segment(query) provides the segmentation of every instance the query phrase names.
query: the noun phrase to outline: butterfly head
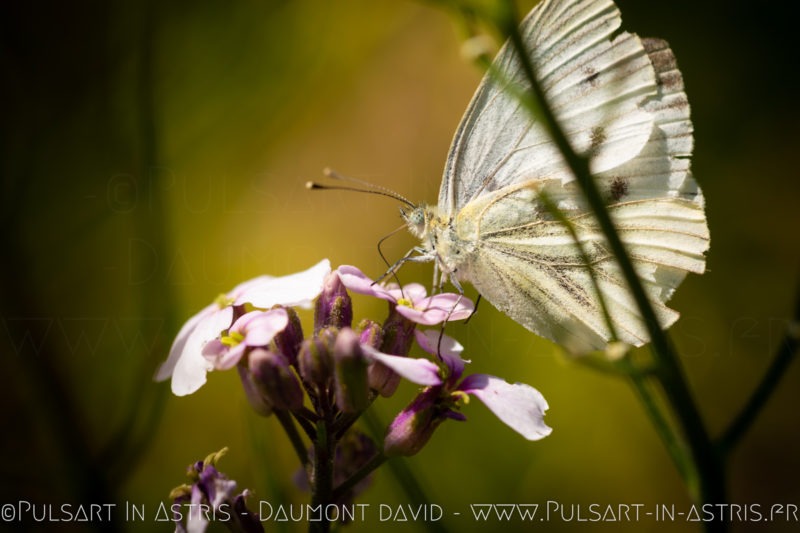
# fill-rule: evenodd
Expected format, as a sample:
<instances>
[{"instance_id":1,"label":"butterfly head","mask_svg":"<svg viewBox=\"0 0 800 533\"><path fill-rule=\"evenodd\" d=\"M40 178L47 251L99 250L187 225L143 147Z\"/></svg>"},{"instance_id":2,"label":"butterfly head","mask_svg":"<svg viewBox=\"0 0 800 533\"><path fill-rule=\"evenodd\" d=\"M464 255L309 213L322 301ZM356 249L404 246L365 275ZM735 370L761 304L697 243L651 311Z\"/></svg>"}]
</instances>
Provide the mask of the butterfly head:
<instances>
[{"instance_id":1,"label":"butterfly head","mask_svg":"<svg viewBox=\"0 0 800 533\"><path fill-rule=\"evenodd\" d=\"M400 209L401 216L405 222L410 232L419 239L425 239L430 227L430 222L434 215L432 207L423 204L411 207L404 207Z\"/></svg>"}]
</instances>

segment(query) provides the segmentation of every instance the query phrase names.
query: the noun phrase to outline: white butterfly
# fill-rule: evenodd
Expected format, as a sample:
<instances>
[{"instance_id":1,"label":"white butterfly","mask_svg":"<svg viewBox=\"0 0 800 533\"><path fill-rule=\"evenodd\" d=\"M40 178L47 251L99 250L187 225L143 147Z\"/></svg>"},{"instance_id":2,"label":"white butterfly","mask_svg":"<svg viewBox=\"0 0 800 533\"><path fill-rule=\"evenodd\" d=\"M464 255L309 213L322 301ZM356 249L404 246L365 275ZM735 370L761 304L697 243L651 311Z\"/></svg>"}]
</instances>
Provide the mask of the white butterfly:
<instances>
[{"instance_id":1,"label":"white butterfly","mask_svg":"<svg viewBox=\"0 0 800 533\"><path fill-rule=\"evenodd\" d=\"M468 281L496 307L532 331L577 352L603 349L611 337L589 271L568 229L544 203L555 204L569 220L590 259L619 340L637 346L649 341L648 333L618 267L582 197L570 169L543 126L535 121L514 95L488 74L479 86L457 130L447 159L437 207L422 205L403 213L409 228L422 242L415 260L434 261L443 280ZM664 305L688 272L703 273L709 240L702 193L691 175L689 158L693 145L689 106L673 55L666 42L619 31L622 18L611 0L544 0L522 22L522 33L550 106L576 152L590 155L590 168L607 199L608 208L664 329L677 321L678 313ZM506 43L493 63L504 79L528 88L512 47Z\"/></svg>"}]
</instances>

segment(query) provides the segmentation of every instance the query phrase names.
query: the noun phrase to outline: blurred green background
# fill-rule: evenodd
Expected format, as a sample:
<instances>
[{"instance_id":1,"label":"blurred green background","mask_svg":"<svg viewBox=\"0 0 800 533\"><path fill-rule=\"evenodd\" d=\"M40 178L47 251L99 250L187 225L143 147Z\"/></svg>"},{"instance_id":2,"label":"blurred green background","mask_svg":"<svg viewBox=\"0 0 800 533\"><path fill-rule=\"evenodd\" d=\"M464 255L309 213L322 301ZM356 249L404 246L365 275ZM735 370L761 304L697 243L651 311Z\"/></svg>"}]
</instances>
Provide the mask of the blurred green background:
<instances>
[{"instance_id":1,"label":"blurred green background","mask_svg":"<svg viewBox=\"0 0 800 533\"><path fill-rule=\"evenodd\" d=\"M171 524L154 521L155 509L184 478L186 465L226 445L232 450L219 467L267 502L306 502L291 481L297 462L276 421L256 417L246 404L235 373L213 373L199 393L178 399L151 378L182 322L216 296L253 275L294 273L326 257L376 275L384 270L375 243L400 224L396 203L383 198L303 189L326 166L395 190L416 201L435 201L448 143L482 74L459 56L460 28L447 12L416 2L341 1L55 2L3 3L0 13L2 84L2 348L0 504L23 500L45 503L92 501L145 506L146 521L116 523L123 530L170 531ZM789 2L620 2L625 27L644 36L660 36L670 41L684 75L697 133L693 169L706 194L712 242L706 275L689 277L672 302L683 316L672 332L700 407L713 433L721 432L759 379L786 328L800 266L798 151L797 48ZM447 511L443 525L454 532L479 528L468 508L470 503L665 504L685 509L690 503L676 471L627 383L564 361L556 349L484 304L468 326L455 325L450 332L465 342L472 370L532 384L547 397L553 435L537 443L528 443L498 421L476 400L465 409L469 423L445 423L419 455L408 460L432 500ZM730 463L730 501L742 504L800 504L799 367L795 364ZM697 523L588 524L557 520L536 525L543 530L700 531ZM408 500L384 468L360 503L400 505ZM377 411L387 421L414 396L414 387L404 386L391 401L381 401ZM379 523L377 515L349 529L422 530L411 523ZM405 233L386 241L386 257L397 258L414 243ZM356 297L356 316L383 318L384 306ZM735 531L794 530L796 523L736 524ZM404 268L404 280L429 281L430 265ZM266 523L268 530L303 531L304 525ZM42 530L43 524L0 522L0 527Z\"/></svg>"}]
</instances>

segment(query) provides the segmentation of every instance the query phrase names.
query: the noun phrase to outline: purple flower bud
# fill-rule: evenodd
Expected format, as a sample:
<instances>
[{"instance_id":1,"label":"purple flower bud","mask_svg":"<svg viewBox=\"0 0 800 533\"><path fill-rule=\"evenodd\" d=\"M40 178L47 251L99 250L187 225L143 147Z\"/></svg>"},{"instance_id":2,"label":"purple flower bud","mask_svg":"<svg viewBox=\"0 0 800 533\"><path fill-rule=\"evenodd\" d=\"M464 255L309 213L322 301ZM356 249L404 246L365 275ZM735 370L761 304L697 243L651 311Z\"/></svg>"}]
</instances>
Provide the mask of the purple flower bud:
<instances>
[{"instance_id":1,"label":"purple flower bud","mask_svg":"<svg viewBox=\"0 0 800 533\"><path fill-rule=\"evenodd\" d=\"M380 351L387 354L407 356L414 339L414 332L416 324L398 313L393 307L388 317L384 323L383 328L384 335Z\"/></svg>"},{"instance_id":2,"label":"purple flower bud","mask_svg":"<svg viewBox=\"0 0 800 533\"><path fill-rule=\"evenodd\" d=\"M392 396L396 391L401 380L401 376L380 362L375 361L368 367L368 381L369 387L377 392L383 397L387 398Z\"/></svg>"},{"instance_id":3,"label":"purple flower bud","mask_svg":"<svg viewBox=\"0 0 800 533\"><path fill-rule=\"evenodd\" d=\"M249 368L254 383L262 395L277 409L297 410L302 406L304 396L299 380L292 370L287 359L282 354L259 348L252 351L249 355Z\"/></svg>"},{"instance_id":4,"label":"purple flower bud","mask_svg":"<svg viewBox=\"0 0 800 533\"><path fill-rule=\"evenodd\" d=\"M330 330L322 330L318 336L313 339L303 341L298 356L298 364L299 372L304 381L315 386L319 392L327 391L334 371L333 370L332 349L335 338Z\"/></svg>"},{"instance_id":5,"label":"purple flower bud","mask_svg":"<svg viewBox=\"0 0 800 533\"><path fill-rule=\"evenodd\" d=\"M291 365L296 365L299 350L304 338L301 322L296 312L293 308L284 308L288 316L288 323L284 330L275 336L273 340L278 352L284 355Z\"/></svg>"},{"instance_id":6,"label":"purple flower bud","mask_svg":"<svg viewBox=\"0 0 800 533\"><path fill-rule=\"evenodd\" d=\"M353 413L361 411L369 405L369 390L367 382L367 362L359 342L359 338L353 330L346 328L339 332L334 347L333 353L335 368L335 388L337 405L342 411Z\"/></svg>"},{"instance_id":7,"label":"purple flower bud","mask_svg":"<svg viewBox=\"0 0 800 533\"><path fill-rule=\"evenodd\" d=\"M322 292L317 301L315 309L315 333L325 327L334 327L339 329L351 326L353 314L352 309L352 303L345 287L342 283L337 272L334 271L328 274L324 280Z\"/></svg>"},{"instance_id":8,"label":"purple flower bud","mask_svg":"<svg viewBox=\"0 0 800 533\"><path fill-rule=\"evenodd\" d=\"M175 531L179 533L194 532L192 533L205 532L209 524L209 515L220 511L218 518L232 530L253 533L263 532L257 516L247 510L244 500L249 494L248 490L235 494L237 483L216 469L216 463L226 453L227 447L218 452L210 454L205 460L191 464L187 473L191 483L182 485L171 492L170 496L176 504L190 506L189 513L183 513L173 506L173 517L175 524ZM221 510L233 508L233 514Z\"/></svg>"},{"instance_id":9,"label":"purple flower bud","mask_svg":"<svg viewBox=\"0 0 800 533\"><path fill-rule=\"evenodd\" d=\"M428 387L413 400L411 404L396 417L387 430L384 442L384 453L388 456L410 456L419 452L429 440L435 430L445 418L441 416L441 408L438 404L441 387Z\"/></svg>"},{"instance_id":10,"label":"purple flower bud","mask_svg":"<svg viewBox=\"0 0 800 533\"><path fill-rule=\"evenodd\" d=\"M395 391L400 382L400 376L380 362L375 361L369 365L368 372L368 380L369 388L378 392L381 396L390 397ZM382 327L378 324L368 319L364 319L359 325L360 332L360 344L363 346L370 346L378 350L382 346L384 336Z\"/></svg>"},{"instance_id":11,"label":"purple flower bud","mask_svg":"<svg viewBox=\"0 0 800 533\"><path fill-rule=\"evenodd\" d=\"M272 414L273 409L272 405L266 397L260 393L260 389L256 384L252 375L247 365L240 361L237 367L246 397L252 408L259 414L263 416L268 416Z\"/></svg>"},{"instance_id":12,"label":"purple flower bud","mask_svg":"<svg viewBox=\"0 0 800 533\"><path fill-rule=\"evenodd\" d=\"M233 493L236 489L237 483L218 471L213 465L207 465L200 474L199 479L196 485L207 499L214 509L219 508L222 503L229 500L233 495Z\"/></svg>"},{"instance_id":13,"label":"purple flower bud","mask_svg":"<svg viewBox=\"0 0 800 533\"><path fill-rule=\"evenodd\" d=\"M368 319L365 319L360 322L359 327L360 334L359 343L362 345L367 345L379 350L381 347L383 340L383 331L380 325L375 322Z\"/></svg>"},{"instance_id":14,"label":"purple flower bud","mask_svg":"<svg viewBox=\"0 0 800 533\"><path fill-rule=\"evenodd\" d=\"M231 515L233 521L238 527L238 529L246 533L263 533L264 529L258 514L251 511L247 508L245 499L249 496L250 491L245 489L242 493L236 496L233 501L233 511Z\"/></svg>"},{"instance_id":15,"label":"purple flower bud","mask_svg":"<svg viewBox=\"0 0 800 533\"><path fill-rule=\"evenodd\" d=\"M382 329L382 339L380 347L380 351L384 353L404 356L408 354L414 337L413 333L417 324L407 319L397 312L396 308L390 306L390 315L386 320ZM400 376L392 370L378 361L370 365L368 375L370 388L376 391L383 397L391 397L395 392L401 380Z\"/></svg>"}]
</instances>

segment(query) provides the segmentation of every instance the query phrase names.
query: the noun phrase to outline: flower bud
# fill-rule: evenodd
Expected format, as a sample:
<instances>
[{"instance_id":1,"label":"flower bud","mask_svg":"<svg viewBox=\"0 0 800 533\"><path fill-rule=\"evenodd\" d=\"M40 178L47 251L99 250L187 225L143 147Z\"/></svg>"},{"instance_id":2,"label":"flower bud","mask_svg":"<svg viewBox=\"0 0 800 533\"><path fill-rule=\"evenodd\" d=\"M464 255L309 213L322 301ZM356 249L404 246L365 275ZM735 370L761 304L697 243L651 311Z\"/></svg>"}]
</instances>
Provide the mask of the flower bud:
<instances>
[{"instance_id":1,"label":"flower bud","mask_svg":"<svg viewBox=\"0 0 800 533\"><path fill-rule=\"evenodd\" d=\"M383 328L384 333L380 351L388 354L406 356L409 352L414 339L414 332L416 324L401 315L394 309L392 309L389 316L384 323Z\"/></svg>"},{"instance_id":2,"label":"flower bud","mask_svg":"<svg viewBox=\"0 0 800 533\"><path fill-rule=\"evenodd\" d=\"M258 388L259 392L277 409L297 410L302 406L304 396L299 380L292 370L287 359L282 354L262 349L255 349L249 355L249 368L254 383Z\"/></svg>"},{"instance_id":3,"label":"flower bud","mask_svg":"<svg viewBox=\"0 0 800 533\"><path fill-rule=\"evenodd\" d=\"M233 523L237 526L239 530L245 533L263 533L264 529L257 512L254 512L247 508L246 503L246 499L250 494L250 490L246 489L234 498L232 507L233 511L231 515Z\"/></svg>"},{"instance_id":4,"label":"flower bud","mask_svg":"<svg viewBox=\"0 0 800 533\"><path fill-rule=\"evenodd\" d=\"M398 374L380 362L376 361L368 367L368 381L369 387L377 392L383 397L387 398L392 396L396 391L402 378Z\"/></svg>"},{"instance_id":5,"label":"flower bud","mask_svg":"<svg viewBox=\"0 0 800 533\"><path fill-rule=\"evenodd\" d=\"M346 328L339 332L334 347L333 354L335 369L335 389L337 406L343 411L352 413L361 411L369 405L369 388L367 382L367 362L359 343L359 338L353 330Z\"/></svg>"},{"instance_id":6,"label":"flower bud","mask_svg":"<svg viewBox=\"0 0 800 533\"><path fill-rule=\"evenodd\" d=\"M288 316L288 323L284 330L277 334L273 340L278 352L284 355L291 365L296 366L299 349L304 338L301 321L294 308L286 307L285 310Z\"/></svg>"},{"instance_id":7,"label":"flower bud","mask_svg":"<svg viewBox=\"0 0 800 533\"><path fill-rule=\"evenodd\" d=\"M429 440L435 430L444 419L440 414L437 400L441 390L437 387L429 387L416 397L409 406L400 413L389 426L384 441L384 454L390 457L395 456L410 456L419 452Z\"/></svg>"},{"instance_id":8,"label":"flower bud","mask_svg":"<svg viewBox=\"0 0 800 533\"><path fill-rule=\"evenodd\" d=\"M383 341L383 331L380 325L375 322L368 319L364 319L359 324L359 328L360 333L359 338L359 342L362 346L367 345L379 350Z\"/></svg>"},{"instance_id":9,"label":"flower bud","mask_svg":"<svg viewBox=\"0 0 800 533\"><path fill-rule=\"evenodd\" d=\"M274 411L271 403L266 397L262 395L260 389L255 383L254 379L250 370L243 360L236 366L239 374L246 397L252 408L259 414L263 416L269 416Z\"/></svg>"},{"instance_id":10,"label":"flower bud","mask_svg":"<svg viewBox=\"0 0 800 533\"><path fill-rule=\"evenodd\" d=\"M382 329L382 340L380 346L380 351L388 354L405 356L409 352L414 336L415 323L410 321L392 309ZM370 365L368 374L370 387L384 397L391 397L395 392L401 380L399 375L381 363L376 362Z\"/></svg>"},{"instance_id":11,"label":"flower bud","mask_svg":"<svg viewBox=\"0 0 800 533\"><path fill-rule=\"evenodd\" d=\"M352 309L352 303L350 298L336 271L333 271L327 275L323 283L322 292L318 298L315 309L315 333L325 327L334 327L339 329L351 326L353 314Z\"/></svg>"},{"instance_id":12,"label":"flower bud","mask_svg":"<svg viewBox=\"0 0 800 533\"><path fill-rule=\"evenodd\" d=\"M327 335L328 331L324 329L318 336L313 339L303 341L298 356L298 366L300 375L306 382L315 386L319 391L323 391L327 390L333 374L333 364L331 352L332 347L333 337Z\"/></svg>"}]
</instances>

